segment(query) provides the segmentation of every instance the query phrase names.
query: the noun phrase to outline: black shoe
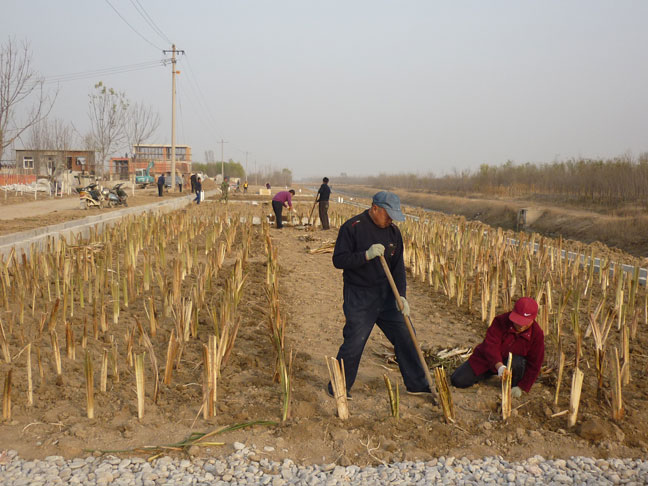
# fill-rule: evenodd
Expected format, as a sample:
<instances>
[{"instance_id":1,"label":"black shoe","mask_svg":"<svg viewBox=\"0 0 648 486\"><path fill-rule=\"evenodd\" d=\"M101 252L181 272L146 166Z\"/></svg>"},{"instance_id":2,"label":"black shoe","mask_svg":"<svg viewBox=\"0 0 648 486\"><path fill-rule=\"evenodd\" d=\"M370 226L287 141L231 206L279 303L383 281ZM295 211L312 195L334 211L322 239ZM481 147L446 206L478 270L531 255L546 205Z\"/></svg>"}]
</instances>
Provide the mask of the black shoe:
<instances>
[{"instance_id":1,"label":"black shoe","mask_svg":"<svg viewBox=\"0 0 648 486\"><path fill-rule=\"evenodd\" d=\"M332 387L331 383L329 381L327 388L327 394L332 397L335 398ZM349 391L347 391L346 398L347 396L347 400L352 400L352 397Z\"/></svg>"}]
</instances>

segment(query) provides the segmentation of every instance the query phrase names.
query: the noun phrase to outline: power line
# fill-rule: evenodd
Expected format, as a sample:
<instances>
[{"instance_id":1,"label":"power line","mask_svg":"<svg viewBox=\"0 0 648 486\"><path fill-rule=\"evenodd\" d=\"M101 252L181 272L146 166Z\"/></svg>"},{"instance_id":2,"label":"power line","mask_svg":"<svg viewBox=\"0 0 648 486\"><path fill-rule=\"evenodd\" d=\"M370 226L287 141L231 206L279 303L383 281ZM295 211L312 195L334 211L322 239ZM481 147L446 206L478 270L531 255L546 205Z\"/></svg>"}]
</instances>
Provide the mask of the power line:
<instances>
[{"instance_id":1,"label":"power line","mask_svg":"<svg viewBox=\"0 0 648 486\"><path fill-rule=\"evenodd\" d=\"M145 37L130 24L121 14L110 2L109 0L105 0L106 2L115 12L137 35L152 46L158 50L164 50L154 44L148 39Z\"/></svg>"},{"instance_id":2,"label":"power line","mask_svg":"<svg viewBox=\"0 0 648 486\"><path fill-rule=\"evenodd\" d=\"M170 44L172 44L172 42L166 35L157 25L152 18L138 0L130 0L133 5L140 14L153 30L164 40Z\"/></svg>"},{"instance_id":3,"label":"power line","mask_svg":"<svg viewBox=\"0 0 648 486\"><path fill-rule=\"evenodd\" d=\"M45 84L49 84L72 81L100 76L105 76L153 68L165 65L168 60L163 58L162 60L148 61L127 65L88 71L84 71L72 73L50 76L46 76L44 79Z\"/></svg>"}]
</instances>

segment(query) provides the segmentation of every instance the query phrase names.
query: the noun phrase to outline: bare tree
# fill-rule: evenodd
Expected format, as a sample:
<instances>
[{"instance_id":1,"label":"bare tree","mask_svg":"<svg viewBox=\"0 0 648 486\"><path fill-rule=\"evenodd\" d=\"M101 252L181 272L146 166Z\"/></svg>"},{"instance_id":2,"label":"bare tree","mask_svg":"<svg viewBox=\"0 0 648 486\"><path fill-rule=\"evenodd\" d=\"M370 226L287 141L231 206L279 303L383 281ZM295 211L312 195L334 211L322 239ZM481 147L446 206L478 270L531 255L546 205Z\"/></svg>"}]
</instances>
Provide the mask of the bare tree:
<instances>
[{"instance_id":1,"label":"bare tree","mask_svg":"<svg viewBox=\"0 0 648 486\"><path fill-rule=\"evenodd\" d=\"M67 168L67 154L76 142L77 135L73 125L59 118L47 119L40 120L40 121L32 125L27 133L26 146L32 149L39 150L55 150L60 152L60 156L54 160L55 164L50 174L51 177L54 177Z\"/></svg>"},{"instance_id":2,"label":"bare tree","mask_svg":"<svg viewBox=\"0 0 648 486\"><path fill-rule=\"evenodd\" d=\"M116 92L113 88L107 87L100 81L94 86L95 91L89 95L89 116L91 124L92 142L92 147L98 154L100 173L105 172L107 158L119 149L123 147L126 142L126 126L129 103L124 92Z\"/></svg>"},{"instance_id":3,"label":"bare tree","mask_svg":"<svg viewBox=\"0 0 648 486\"><path fill-rule=\"evenodd\" d=\"M133 150L133 162L136 156L135 146L142 144L153 135L159 126L160 121L159 114L153 111L152 107L136 103L128 108L126 128L126 139L128 140L129 150Z\"/></svg>"},{"instance_id":4,"label":"bare tree","mask_svg":"<svg viewBox=\"0 0 648 486\"><path fill-rule=\"evenodd\" d=\"M49 96L44 87L44 79L33 70L31 64L31 55L28 43L18 44L15 39L9 38L6 43L0 45L0 159L5 148L9 146L29 128L47 116L53 106L56 95ZM17 115L18 109L27 114L22 119Z\"/></svg>"}]
</instances>

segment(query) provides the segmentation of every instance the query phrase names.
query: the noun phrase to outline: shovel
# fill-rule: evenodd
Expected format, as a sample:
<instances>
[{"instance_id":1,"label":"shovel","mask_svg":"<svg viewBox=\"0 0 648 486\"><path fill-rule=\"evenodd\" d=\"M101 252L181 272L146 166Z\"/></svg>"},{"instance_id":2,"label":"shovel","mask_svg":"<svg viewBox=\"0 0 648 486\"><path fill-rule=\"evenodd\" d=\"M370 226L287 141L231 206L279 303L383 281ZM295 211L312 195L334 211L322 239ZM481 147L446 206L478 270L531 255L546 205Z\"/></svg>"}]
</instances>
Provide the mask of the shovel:
<instances>
[{"instance_id":1,"label":"shovel","mask_svg":"<svg viewBox=\"0 0 648 486\"><path fill-rule=\"evenodd\" d=\"M307 225L308 226L313 226L314 228L314 221L312 224L311 221L312 215L316 205L317 205L317 199L316 199L311 210L309 214Z\"/></svg>"},{"instance_id":2,"label":"shovel","mask_svg":"<svg viewBox=\"0 0 648 486\"><path fill-rule=\"evenodd\" d=\"M431 393L432 401L436 404L437 396L433 386L433 381L427 364L415 334L411 320L409 316L403 314L404 320L415 348L421 365L424 371ZM385 273L388 279L396 300L398 308L402 313L403 309L403 305L401 301L399 293L390 270L383 255L380 255L379 258Z\"/></svg>"}]
</instances>

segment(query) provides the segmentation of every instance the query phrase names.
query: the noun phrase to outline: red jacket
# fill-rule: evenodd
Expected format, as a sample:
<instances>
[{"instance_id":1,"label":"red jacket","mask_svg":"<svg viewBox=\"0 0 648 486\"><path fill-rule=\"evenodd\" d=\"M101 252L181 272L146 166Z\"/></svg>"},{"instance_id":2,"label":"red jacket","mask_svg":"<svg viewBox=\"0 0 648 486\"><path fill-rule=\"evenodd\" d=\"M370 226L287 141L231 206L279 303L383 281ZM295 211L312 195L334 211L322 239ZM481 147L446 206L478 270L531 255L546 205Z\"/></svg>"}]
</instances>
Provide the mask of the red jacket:
<instances>
[{"instance_id":1,"label":"red jacket","mask_svg":"<svg viewBox=\"0 0 648 486\"><path fill-rule=\"evenodd\" d=\"M474 373L478 376L490 370L496 373L495 364L500 361L506 365L509 352L527 359L524 376L517 385L526 392L530 390L539 375L544 358L544 334L538 324L534 321L528 329L521 333L516 332L513 324L509 319L510 312L496 316L487 331L484 341L476 347L468 361Z\"/></svg>"}]
</instances>

